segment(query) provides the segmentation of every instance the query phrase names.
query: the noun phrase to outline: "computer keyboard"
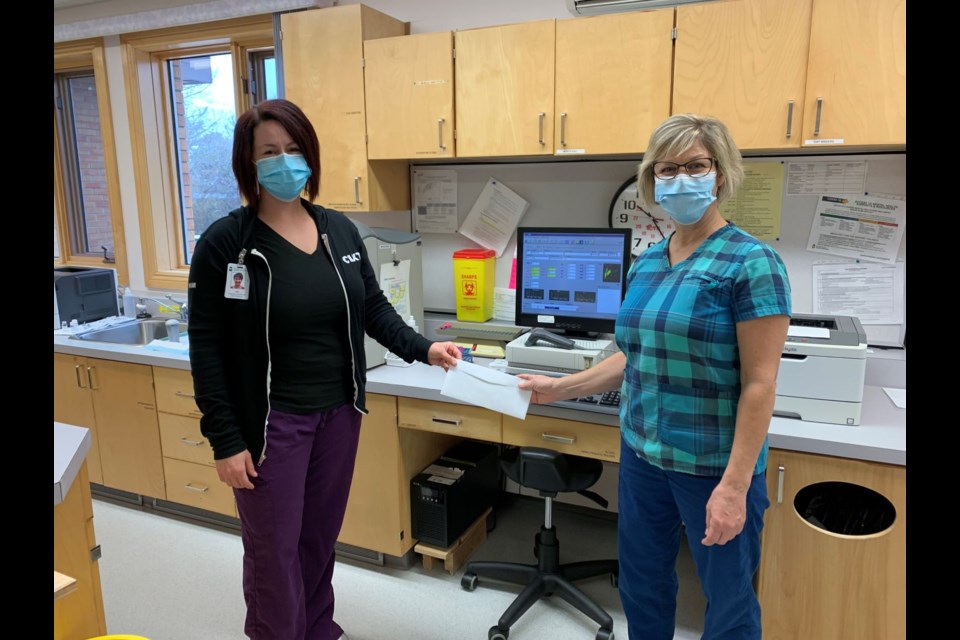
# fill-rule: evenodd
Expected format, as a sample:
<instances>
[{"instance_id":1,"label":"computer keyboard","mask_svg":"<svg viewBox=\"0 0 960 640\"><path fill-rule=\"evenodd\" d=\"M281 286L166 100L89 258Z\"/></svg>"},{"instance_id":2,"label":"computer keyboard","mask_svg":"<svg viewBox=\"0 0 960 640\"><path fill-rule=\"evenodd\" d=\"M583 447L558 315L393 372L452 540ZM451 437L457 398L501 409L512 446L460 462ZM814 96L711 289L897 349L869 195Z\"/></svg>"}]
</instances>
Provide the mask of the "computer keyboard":
<instances>
[{"instance_id":1,"label":"computer keyboard","mask_svg":"<svg viewBox=\"0 0 960 640\"><path fill-rule=\"evenodd\" d=\"M529 330L529 328L510 325L466 322L445 322L436 329L437 334L452 336L463 339L484 340L496 340L506 342L512 341L523 333Z\"/></svg>"},{"instance_id":2,"label":"computer keyboard","mask_svg":"<svg viewBox=\"0 0 960 640\"><path fill-rule=\"evenodd\" d=\"M554 406L582 410L594 411L600 413L619 415L620 397L620 391L616 390L579 398L559 401L551 404Z\"/></svg>"}]
</instances>

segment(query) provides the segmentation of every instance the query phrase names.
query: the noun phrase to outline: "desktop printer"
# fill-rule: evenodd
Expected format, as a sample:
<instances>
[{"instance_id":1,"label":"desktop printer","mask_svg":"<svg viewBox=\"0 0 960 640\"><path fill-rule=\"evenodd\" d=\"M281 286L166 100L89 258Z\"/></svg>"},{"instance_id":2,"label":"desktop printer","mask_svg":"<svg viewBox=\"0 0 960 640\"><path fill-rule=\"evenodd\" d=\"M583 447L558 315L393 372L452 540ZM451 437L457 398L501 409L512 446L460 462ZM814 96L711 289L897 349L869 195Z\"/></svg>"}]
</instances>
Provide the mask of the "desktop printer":
<instances>
[{"instance_id":1,"label":"desktop printer","mask_svg":"<svg viewBox=\"0 0 960 640\"><path fill-rule=\"evenodd\" d=\"M386 228L372 228L356 220L350 219L357 227L380 286L387 298L405 321L412 315L417 327L424 327L423 308L423 287L421 241L419 234ZM384 364L388 349L365 333L364 342L367 369Z\"/></svg>"},{"instance_id":2,"label":"desktop printer","mask_svg":"<svg viewBox=\"0 0 960 640\"><path fill-rule=\"evenodd\" d=\"M500 489L500 469L498 461L498 449L496 445L469 440L465 440L455 446L411 480L411 533L413 537L427 544L447 548L453 544L487 508L495 505Z\"/></svg>"},{"instance_id":3,"label":"desktop printer","mask_svg":"<svg viewBox=\"0 0 960 640\"><path fill-rule=\"evenodd\" d=\"M119 308L116 271L110 268L64 266L54 268L54 329L59 329L62 323L69 323L74 320L81 324L119 315Z\"/></svg>"},{"instance_id":4,"label":"desktop printer","mask_svg":"<svg viewBox=\"0 0 960 640\"><path fill-rule=\"evenodd\" d=\"M547 375L568 374L588 369L618 350L614 341L603 336L596 339L576 339L574 348L559 348L544 342L528 345L530 336L525 334L509 342L506 347L507 373L539 373Z\"/></svg>"},{"instance_id":5,"label":"desktop printer","mask_svg":"<svg viewBox=\"0 0 960 640\"><path fill-rule=\"evenodd\" d=\"M867 340L863 327L857 317L804 314L794 314L790 321L788 336L782 352L777 381L774 415L797 418L806 421L850 425L860 425L866 361Z\"/></svg>"}]
</instances>

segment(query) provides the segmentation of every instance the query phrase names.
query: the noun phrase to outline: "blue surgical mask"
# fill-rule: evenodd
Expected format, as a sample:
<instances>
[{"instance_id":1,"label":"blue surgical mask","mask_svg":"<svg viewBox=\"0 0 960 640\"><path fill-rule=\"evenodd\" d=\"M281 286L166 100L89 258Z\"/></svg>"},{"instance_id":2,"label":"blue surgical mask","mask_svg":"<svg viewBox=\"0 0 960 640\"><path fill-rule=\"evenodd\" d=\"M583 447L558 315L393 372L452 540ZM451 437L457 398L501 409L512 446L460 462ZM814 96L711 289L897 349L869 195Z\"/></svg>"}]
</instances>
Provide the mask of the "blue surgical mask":
<instances>
[{"instance_id":1,"label":"blue surgical mask","mask_svg":"<svg viewBox=\"0 0 960 640\"><path fill-rule=\"evenodd\" d=\"M708 208L717 198L713 194L716 182L716 172L711 172L703 176L693 177L681 174L670 180L655 179L655 200L679 225L691 225L700 221Z\"/></svg>"},{"instance_id":2,"label":"blue surgical mask","mask_svg":"<svg viewBox=\"0 0 960 640\"><path fill-rule=\"evenodd\" d=\"M293 155L284 153L274 156L269 156L256 161L258 181L269 193L279 200L287 202L293 201L299 197L312 173L303 155Z\"/></svg>"}]
</instances>

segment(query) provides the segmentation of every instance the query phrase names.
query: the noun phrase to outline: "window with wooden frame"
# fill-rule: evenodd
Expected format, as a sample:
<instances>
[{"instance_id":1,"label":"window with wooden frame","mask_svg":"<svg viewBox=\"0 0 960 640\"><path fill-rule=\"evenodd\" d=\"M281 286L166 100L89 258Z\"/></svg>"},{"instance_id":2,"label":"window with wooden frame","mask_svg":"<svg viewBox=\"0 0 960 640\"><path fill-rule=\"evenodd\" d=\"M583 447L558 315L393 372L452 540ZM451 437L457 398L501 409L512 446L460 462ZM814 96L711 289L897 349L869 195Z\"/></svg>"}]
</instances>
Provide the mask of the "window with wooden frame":
<instances>
[{"instance_id":1,"label":"window with wooden frame","mask_svg":"<svg viewBox=\"0 0 960 640\"><path fill-rule=\"evenodd\" d=\"M258 58L272 57L273 43L272 19L269 15L121 36L134 163L145 282L149 288L185 289L187 272L197 238L213 222L241 204L231 164L235 118L260 98L252 96L251 81Z\"/></svg>"},{"instance_id":2,"label":"window with wooden frame","mask_svg":"<svg viewBox=\"0 0 960 640\"><path fill-rule=\"evenodd\" d=\"M53 110L54 147L54 265L102 266L105 262L117 268L119 282L127 282L127 269L116 155L102 41L97 39L54 44Z\"/></svg>"}]
</instances>

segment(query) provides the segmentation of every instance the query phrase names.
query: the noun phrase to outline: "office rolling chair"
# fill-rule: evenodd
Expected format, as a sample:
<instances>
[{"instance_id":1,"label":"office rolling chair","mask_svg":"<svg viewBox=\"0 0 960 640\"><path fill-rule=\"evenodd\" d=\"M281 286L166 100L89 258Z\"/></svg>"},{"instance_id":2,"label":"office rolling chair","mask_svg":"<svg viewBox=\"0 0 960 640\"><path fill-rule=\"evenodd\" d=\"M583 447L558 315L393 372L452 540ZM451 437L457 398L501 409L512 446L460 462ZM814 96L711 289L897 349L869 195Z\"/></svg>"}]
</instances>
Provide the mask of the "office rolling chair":
<instances>
[{"instance_id":1,"label":"office rolling chair","mask_svg":"<svg viewBox=\"0 0 960 640\"><path fill-rule=\"evenodd\" d=\"M607 500L588 490L600 478L603 467L599 460L563 454L553 450L531 447L520 447L506 450L501 454L500 463L507 476L522 486L537 490L545 499L545 521L535 539L534 554L539 564L524 564L493 561L477 561L468 563L461 581L462 588L471 592L478 586L479 576L525 586L488 633L488 640L507 640L510 628L539 598L557 595L601 625L595 640L614 640L612 617L572 583L576 580L610 574L612 584L616 585L619 572L618 560L592 560L561 565L559 561L559 542L552 520L553 499L561 492L576 492L607 508Z\"/></svg>"}]
</instances>

